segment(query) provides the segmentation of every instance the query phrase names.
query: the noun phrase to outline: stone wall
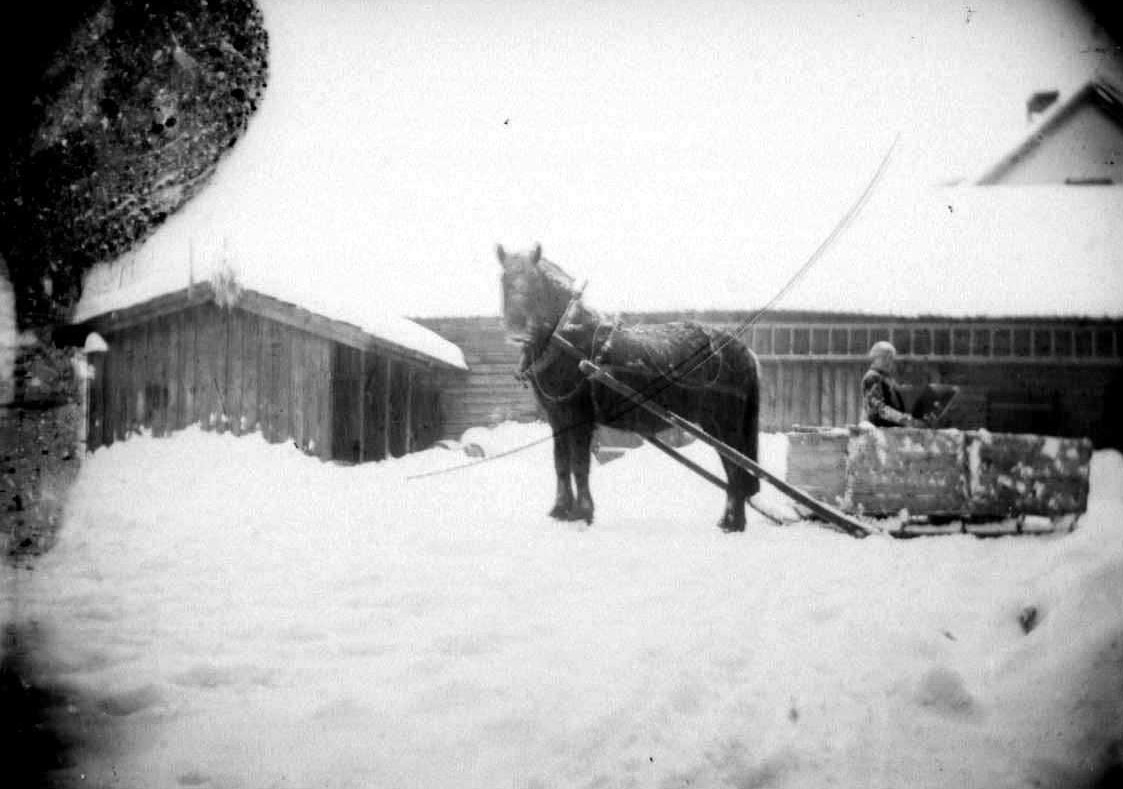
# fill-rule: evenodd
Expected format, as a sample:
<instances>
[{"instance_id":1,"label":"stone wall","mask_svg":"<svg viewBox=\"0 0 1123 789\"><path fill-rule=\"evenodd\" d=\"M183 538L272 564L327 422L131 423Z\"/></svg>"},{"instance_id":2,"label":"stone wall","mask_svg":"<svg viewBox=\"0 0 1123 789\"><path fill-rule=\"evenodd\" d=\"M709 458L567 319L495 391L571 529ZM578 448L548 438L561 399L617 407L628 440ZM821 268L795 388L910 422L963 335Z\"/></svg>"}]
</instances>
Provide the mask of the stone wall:
<instances>
[{"instance_id":1,"label":"stone wall","mask_svg":"<svg viewBox=\"0 0 1123 789\"><path fill-rule=\"evenodd\" d=\"M37 343L18 347L14 367L13 386L15 397L10 403L0 404L0 551L10 560L20 561L51 548L61 524L67 494L80 468L84 433L83 382L79 373L84 371L84 363L75 351L63 351L46 344Z\"/></svg>"}]
</instances>

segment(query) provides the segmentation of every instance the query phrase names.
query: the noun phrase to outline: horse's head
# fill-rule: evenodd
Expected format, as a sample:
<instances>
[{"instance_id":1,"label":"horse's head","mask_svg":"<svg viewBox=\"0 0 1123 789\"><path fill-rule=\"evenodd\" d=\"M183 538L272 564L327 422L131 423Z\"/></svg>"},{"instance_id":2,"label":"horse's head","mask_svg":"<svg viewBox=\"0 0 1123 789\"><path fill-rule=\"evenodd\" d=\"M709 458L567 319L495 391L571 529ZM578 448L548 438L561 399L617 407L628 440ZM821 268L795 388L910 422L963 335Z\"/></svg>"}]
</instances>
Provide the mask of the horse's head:
<instances>
[{"instance_id":1,"label":"horse's head","mask_svg":"<svg viewBox=\"0 0 1123 789\"><path fill-rule=\"evenodd\" d=\"M575 294L572 278L556 265L542 258L540 245L525 253L507 253L501 245L497 247L497 255L502 268L503 315L510 340L521 344L533 343L544 340L555 328Z\"/></svg>"}]
</instances>

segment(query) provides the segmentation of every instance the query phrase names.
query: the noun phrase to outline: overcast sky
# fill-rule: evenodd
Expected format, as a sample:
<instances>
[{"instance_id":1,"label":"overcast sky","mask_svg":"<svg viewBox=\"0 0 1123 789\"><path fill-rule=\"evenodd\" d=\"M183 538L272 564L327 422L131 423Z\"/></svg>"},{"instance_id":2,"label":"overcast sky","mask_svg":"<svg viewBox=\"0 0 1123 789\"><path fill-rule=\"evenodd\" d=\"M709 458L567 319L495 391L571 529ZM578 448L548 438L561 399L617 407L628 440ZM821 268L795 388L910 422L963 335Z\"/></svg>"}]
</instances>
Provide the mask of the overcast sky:
<instances>
[{"instance_id":1,"label":"overcast sky","mask_svg":"<svg viewBox=\"0 0 1123 789\"><path fill-rule=\"evenodd\" d=\"M1046 0L784 2L399 2L262 0L271 40L271 78L264 101L245 138L221 166L212 186L133 259L138 272L182 256L188 237L198 266L218 245L227 257L318 288L357 289L410 315L495 314L499 307L495 243L517 250L540 240L547 256L589 284L589 300L607 309L759 307L794 273L856 199L894 139L900 140L878 199L884 207L912 188L977 174L1026 134L1025 100L1034 90L1056 88L1066 93L1108 64L1091 22L1075 4ZM818 285L829 293L832 270L826 267Z\"/></svg>"}]
</instances>

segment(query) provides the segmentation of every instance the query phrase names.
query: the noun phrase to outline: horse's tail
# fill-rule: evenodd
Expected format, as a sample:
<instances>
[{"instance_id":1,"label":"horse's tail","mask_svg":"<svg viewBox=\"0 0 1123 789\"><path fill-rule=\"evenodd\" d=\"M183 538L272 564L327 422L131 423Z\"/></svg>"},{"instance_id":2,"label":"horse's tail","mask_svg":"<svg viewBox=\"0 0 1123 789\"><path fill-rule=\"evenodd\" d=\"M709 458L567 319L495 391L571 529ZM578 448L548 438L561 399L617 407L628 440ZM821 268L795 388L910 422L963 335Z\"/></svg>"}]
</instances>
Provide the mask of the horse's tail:
<instances>
[{"instance_id":1,"label":"horse's tail","mask_svg":"<svg viewBox=\"0 0 1123 789\"><path fill-rule=\"evenodd\" d=\"M760 406L761 394L761 366L755 353L745 344L745 348L750 364L746 385L747 389L744 400L744 411L742 417L742 437L745 444L745 454L754 461L759 461ZM746 494L749 498L760 491L760 482L757 476L746 473L749 478L746 482Z\"/></svg>"}]
</instances>

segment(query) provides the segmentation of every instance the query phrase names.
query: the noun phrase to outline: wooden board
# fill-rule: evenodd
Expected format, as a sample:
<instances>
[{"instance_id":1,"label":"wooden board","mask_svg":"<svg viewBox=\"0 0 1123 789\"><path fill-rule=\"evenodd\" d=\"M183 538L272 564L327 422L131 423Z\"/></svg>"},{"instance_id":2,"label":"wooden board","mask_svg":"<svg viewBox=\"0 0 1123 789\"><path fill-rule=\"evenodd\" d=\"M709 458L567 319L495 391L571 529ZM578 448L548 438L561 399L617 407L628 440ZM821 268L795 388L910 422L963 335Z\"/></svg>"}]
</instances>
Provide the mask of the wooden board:
<instances>
[{"instance_id":1,"label":"wooden board","mask_svg":"<svg viewBox=\"0 0 1123 789\"><path fill-rule=\"evenodd\" d=\"M243 348L246 314L239 310L227 310L226 382L225 399L227 410L225 428L239 435L243 432L242 416L244 412L243 398L244 394L245 356Z\"/></svg>"},{"instance_id":2,"label":"wooden board","mask_svg":"<svg viewBox=\"0 0 1123 789\"><path fill-rule=\"evenodd\" d=\"M240 312L243 325L242 336L242 386L240 426L242 432L252 432L261 430L260 385L265 354L262 338L262 320L256 316Z\"/></svg>"},{"instance_id":3,"label":"wooden board","mask_svg":"<svg viewBox=\"0 0 1123 789\"><path fill-rule=\"evenodd\" d=\"M850 437L846 429L818 430L795 431L788 433L787 481L803 489L817 499L835 506L842 505L846 487L847 449Z\"/></svg>"},{"instance_id":4,"label":"wooden board","mask_svg":"<svg viewBox=\"0 0 1123 789\"><path fill-rule=\"evenodd\" d=\"M1030 434L1002 434L983 431L970 431L966 448L970 512L977 515L1005 516L1010 514L1055 516L1070 513L1081 513L1086 509L1089 486L1089 468L1093 448L1091 440L1042 436Z\"/></svg>"},{"instance_id":5,"label":"wooden board","mask_svg":"<svg viewBox=\"0 0 1123 789\"><path fill-rule=\"evenodd\" d=\"M967 489L964 471L964 434L960 431L899 428L890 430L855 430L849 441L846 486L846 510L871 515L894 515L904 510L912 514L958 514L967 511Z\"/></svg>"}]
</instances>

